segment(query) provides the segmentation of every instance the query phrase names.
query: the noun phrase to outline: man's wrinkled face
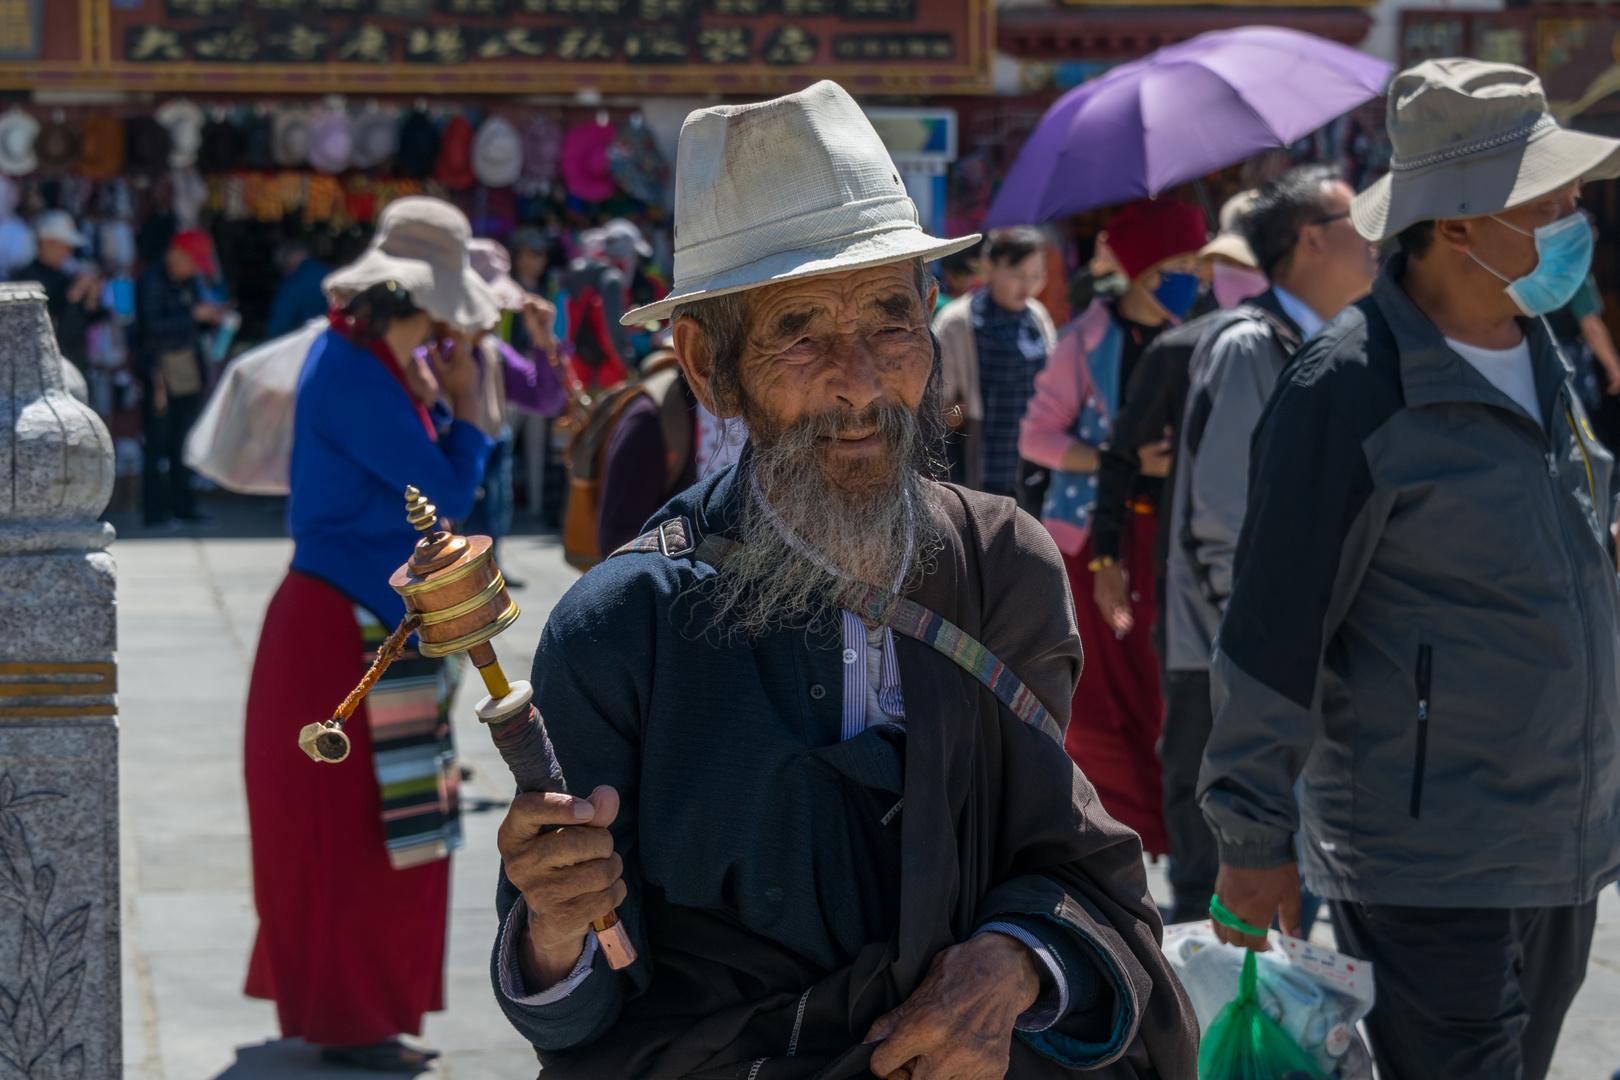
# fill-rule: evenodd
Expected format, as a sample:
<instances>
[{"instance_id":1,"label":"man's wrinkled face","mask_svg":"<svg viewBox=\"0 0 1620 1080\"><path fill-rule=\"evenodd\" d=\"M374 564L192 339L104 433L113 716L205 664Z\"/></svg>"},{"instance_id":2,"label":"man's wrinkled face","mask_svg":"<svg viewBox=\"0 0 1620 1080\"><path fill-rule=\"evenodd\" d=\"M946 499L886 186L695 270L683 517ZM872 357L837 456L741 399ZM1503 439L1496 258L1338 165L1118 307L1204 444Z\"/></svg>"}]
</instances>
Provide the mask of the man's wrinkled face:
<instances>
[{"instance_id":1,"label":"man's wrinkled face","mask_svg":"<svg viewBox=\"0 0 1620 1080\"><path fill-rule=\"evenodd\" d=\"M756 443L766 447L800 422L817 424L815 448L831 483L856 485L891 474L894 466L878 425L883 408L902 408L915 414L926 390L934 359L928 316L935 296L919 297L910 263L899 263L761 287L749 293L748 328L738 367L745 419Z\"/></svg>"}]
</instances>

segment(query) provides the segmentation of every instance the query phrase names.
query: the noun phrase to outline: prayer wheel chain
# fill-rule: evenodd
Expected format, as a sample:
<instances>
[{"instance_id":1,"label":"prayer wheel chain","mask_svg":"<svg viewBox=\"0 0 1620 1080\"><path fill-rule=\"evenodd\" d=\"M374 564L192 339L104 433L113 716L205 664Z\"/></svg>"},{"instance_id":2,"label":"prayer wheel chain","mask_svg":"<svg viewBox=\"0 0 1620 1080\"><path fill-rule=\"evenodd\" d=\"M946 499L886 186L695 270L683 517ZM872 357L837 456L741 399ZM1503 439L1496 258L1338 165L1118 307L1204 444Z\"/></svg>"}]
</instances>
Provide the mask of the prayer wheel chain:
<instances>
[{"instance_id":1,"label":"prayer wheel chain","mask_svg":"<svg viewBox=\"0 0 1620 1080\"><path fill-rule=\"evenodd\" d=\"M350 752L350 742L342 727L382 675L403 650L408 639L421 623L417 613L408 613L378 651L375 659L363 678L338 707L332 718L324 722L307 725L300 733L299 746L315 760L336 763L344 760Z\"/></svg>"}]
</instances>

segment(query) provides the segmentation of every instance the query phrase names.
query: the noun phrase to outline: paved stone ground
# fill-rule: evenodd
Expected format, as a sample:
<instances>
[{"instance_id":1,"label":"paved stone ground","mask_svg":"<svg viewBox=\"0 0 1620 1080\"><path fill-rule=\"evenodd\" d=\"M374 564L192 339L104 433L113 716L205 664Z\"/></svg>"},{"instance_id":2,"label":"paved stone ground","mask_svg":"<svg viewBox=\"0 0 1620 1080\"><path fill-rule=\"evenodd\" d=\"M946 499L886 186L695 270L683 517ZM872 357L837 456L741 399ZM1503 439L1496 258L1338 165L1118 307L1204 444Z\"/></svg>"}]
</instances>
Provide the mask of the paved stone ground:
<instances>
[{"instance_id":1,"label":"paved stone ground","mask_svg":"<svg viewBox=\"0 0 1620 1080\"><path fill-rule=\"evenodd\" d=\"M241 761L241 720L247 680L262 613L291 553L274 507L237 507L195 532L151 538L121 519L118 543L122 744L125 1080L266 1080L270 1078L348 1078L362 1074L322 1068L310 1046L280 1038L272 1005L241 995L254 930ZM510 785L501 762L463 699L455 716L461 753L475 775L467 785L467 847L455 857L445 1012L428 1017L423 1041L446 1052L432 1075L449 1080L513 1080L535 1074L533 1053L506 1024L490 997L485 966L495 924L491 901L495 856L494 835ZM1620 900L1612 889L1604 897L1589 976L1567 1024L1552 1075L1560 1080L1605 1080L1620 1064ZM508 671L525 672L548 609L575 578L552 539L516 536L503 543L502 564L508 576L528 582L517 596L525 616L496 643ZM1155 893L1164 888L1161 867L1148 868Z\"/></svg>"}]
</instances>

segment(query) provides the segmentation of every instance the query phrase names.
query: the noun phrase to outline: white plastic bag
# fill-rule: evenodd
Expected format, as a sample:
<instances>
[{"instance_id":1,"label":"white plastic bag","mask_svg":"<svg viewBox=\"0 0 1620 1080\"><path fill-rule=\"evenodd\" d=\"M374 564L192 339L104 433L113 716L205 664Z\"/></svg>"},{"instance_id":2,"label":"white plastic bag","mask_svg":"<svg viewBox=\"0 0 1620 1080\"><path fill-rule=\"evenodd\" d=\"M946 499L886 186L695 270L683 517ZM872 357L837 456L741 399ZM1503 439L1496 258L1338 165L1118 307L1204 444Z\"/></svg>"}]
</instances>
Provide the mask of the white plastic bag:
<instances>
[{"instance_id":1,"label":"white plastic bag","mask_svg":"<svg viewBox=\"0 0 1620 1080\"><path fill-rule=\"evenodd\" d=\"M1341 1080L1372 1080L1371 1058L1355 1026L1372 1009L1375 998L1372 965L1305 940L1270 933L1271 951L1256 954L1260 967L1258 985L1260 1005L1315 1062L1323 1075ZM1223 1006L1235 996L1246 949L1219 942L1209 921L1166 927L1163 951L1191 999L1203 1034Z\"/></svg>"},{"instance_id":2,"label":"white plastic bag","mask_svg":"<svg viewBox=\"0 0 1620 1080\"><path fill-rule=\"evenodd\" d=\"M310 320L303 328L262 344L240 355L226 368L215 391L187 438L183 459L189 467L223 487L243 494L286 495L290 490L289 478L295 401L299 377L310 348L329 325L325 316Z\"/></svg>"}]
</instances>

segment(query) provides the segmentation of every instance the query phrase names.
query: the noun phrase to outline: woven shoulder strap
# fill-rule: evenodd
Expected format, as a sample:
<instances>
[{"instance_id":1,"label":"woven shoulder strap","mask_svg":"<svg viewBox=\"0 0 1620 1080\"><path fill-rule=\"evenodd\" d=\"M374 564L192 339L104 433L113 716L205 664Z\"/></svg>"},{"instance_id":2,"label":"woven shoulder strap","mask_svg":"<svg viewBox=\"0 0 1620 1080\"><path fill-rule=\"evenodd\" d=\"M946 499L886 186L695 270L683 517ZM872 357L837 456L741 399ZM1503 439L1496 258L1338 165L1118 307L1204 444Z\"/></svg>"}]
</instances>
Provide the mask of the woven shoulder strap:
<instances>
[{"instance_id":1,"label":"woven shoulder strap","mask_svg":"<svg viewBox=\"0 0 1620 1080\"><path fill-rule=\"evenodd\" d=\"M1017 675L976 639L929 608L891 592L853 580L837 594L837 606L931 647L971 674L1025 723L1042 731L1062 746L1064 737L1060 725ZM661 553L670 557L689 556L718 567L742 546L724 537L708 536L698 543L688 518L674 518L617 549L609 558L628 553Z\"/></svg>"}]
</instances>

